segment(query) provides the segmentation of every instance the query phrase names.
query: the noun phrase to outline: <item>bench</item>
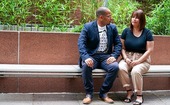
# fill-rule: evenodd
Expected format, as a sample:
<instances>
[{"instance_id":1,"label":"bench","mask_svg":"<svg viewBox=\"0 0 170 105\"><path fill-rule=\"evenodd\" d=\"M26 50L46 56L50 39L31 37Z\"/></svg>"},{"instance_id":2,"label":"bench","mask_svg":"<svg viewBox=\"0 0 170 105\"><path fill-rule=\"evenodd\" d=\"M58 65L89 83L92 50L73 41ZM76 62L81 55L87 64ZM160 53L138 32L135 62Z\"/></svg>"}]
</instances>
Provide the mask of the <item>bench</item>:
<instances>
[{"instance_id":1,"label":"bench","mask_svg":"<svg viewBox=\"0 0 170 105\"><path fill-rule=\"evenodd\" d=\"M78 65L44 65L26 64L0 64L0 77L48 77L52 78L53 77L70 78L74 78L81 77L81 70ZM151 65L150 70L145 74L142 76L149 77L170 77L170 65ZM105 76L105 72L101 69L95 69L93 72L93 77L100 78L98 77L103 77Z\"/></svg>"}]
</instances>

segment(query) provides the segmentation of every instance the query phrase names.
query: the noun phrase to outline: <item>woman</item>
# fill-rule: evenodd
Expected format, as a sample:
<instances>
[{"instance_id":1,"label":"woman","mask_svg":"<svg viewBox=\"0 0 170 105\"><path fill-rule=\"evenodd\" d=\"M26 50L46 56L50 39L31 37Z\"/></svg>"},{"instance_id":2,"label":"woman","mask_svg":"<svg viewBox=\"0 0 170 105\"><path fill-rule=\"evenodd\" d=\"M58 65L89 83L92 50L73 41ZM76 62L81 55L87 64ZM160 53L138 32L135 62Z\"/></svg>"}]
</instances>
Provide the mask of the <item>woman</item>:
<instances>
[{"instance_id":1,"label":"woman","mask_svg":"<svg viewBox=\"0 0 170 105\"><path fill-rule=\"evenodd\" d=\"M131 100L134 95L133 90L131 84L131 80L132 80L134 91L136 94L136 101L132 104L135 105L141 105L143 102L144 101L142 93L143 87L143 79L142 74L146 73L149 69L151 60L150 61L150 56L154 48L154 45L153 36L150 30L146 28L145 29L146 22L145 15L143 11L141 10L137 10L132 13L131 18L130 28L125 28L121 36L122 48L122 55L123 59L120 61L119 65L119 69L120 69L118 74L121 82L123 86L126 90L127 92L127 96L125 100L123 100L127 103L131 102ZM128 75L130 74L131 76Z\"/></svg>"}]
</instances>

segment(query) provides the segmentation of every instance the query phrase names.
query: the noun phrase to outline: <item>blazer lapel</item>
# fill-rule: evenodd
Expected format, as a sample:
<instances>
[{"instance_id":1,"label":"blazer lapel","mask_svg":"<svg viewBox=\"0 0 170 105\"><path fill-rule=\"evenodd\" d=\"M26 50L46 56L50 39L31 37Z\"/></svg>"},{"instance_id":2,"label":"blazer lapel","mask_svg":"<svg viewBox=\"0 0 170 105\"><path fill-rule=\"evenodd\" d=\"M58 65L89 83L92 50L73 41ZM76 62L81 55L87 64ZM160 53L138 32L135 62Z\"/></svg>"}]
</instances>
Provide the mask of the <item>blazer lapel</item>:
<instances>
[{"instance_id":1,"label":"blazer lapel","mask_svg":"<svg viewBox=\"0 0 170 105\"><path fill-rule=\"evenodd\" d=\"M94 32L98 39L99 41L99 32L98 28L97 21L94 21L94 25L93 23L94 27Z\"/></svg>"},{"instance_id":2,"label":"blazer lapel","mask_svg":"<svg viewBox=\"0 0 170 105\"><path fill-rule=\"evenodd\" d=\"M111 31L108 25L106 25L107 31L107 36L108 42L107 46L109 47L110 41L110 35L111 37L110 33L111 35Z\"/></svg>"}]
</instances>

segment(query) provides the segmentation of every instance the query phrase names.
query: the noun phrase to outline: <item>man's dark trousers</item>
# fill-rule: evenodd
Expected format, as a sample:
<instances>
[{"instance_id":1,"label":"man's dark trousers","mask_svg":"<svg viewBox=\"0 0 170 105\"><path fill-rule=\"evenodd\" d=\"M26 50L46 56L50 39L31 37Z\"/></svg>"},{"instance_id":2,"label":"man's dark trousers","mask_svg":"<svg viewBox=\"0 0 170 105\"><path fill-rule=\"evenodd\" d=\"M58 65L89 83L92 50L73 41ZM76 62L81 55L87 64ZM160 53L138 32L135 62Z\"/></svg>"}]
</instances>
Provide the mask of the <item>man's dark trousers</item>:
<instances>
[{"instance_id":1,"label":"man's dark trousers","mask_svg":"<svg viewBox=\"0 0 170 105\"><path fill-rule=\"evenodd\" d=\"M101 98L105 97L105 93L109 92L109 91L111 88L115 79L116 79L119 68L118 67L118 62L116 62L116 61L110 64L107 64L107 59L111 56L108 54L96 54L92 56L91 56L93 60L94 66L93 64L93 68L92 68L88 66L87 65L83 60L82 63L82 76L84 84L84 89L85 87L86 94L91 95L91 99L93 97L93 93L94 89L93 82L92 71L97 68L98 68L102 69L106 71L106 75L104 79L104 81L100 89L99 97Z\"/></svg>"}]
</instances>

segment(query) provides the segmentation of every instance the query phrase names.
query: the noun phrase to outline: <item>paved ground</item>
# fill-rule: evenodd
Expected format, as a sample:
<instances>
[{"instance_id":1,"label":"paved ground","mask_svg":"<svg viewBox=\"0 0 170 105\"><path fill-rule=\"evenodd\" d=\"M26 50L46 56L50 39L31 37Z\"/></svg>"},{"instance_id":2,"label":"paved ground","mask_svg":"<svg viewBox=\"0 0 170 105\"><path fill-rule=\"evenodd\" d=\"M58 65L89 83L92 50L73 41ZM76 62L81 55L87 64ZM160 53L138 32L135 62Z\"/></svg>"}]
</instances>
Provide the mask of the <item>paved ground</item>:
<instances>
[{"instance_id":1,"label":"paved ground","mask_svg":"<svg viewBox=\"0 0 170 105\"><path fill-rule=\"evenodd\" d=\"M82 103L82 99L83 99L85 95L82 93L22 93L18 94L10 93L4 93L0 94L0 105L83 105ZM170 105L170 90L165 90L163 91L145 91L144 94L144 103L141 105ZM132 103L125 103L122 101L125 97L125 92L117 92L113 93L110 93L109 96L115 100L115 103L112 105L132 105ZM98 94L95 94L92 103L89 105L111 105L106 103L98 99Z\"/></svg>"}]
</instances>

